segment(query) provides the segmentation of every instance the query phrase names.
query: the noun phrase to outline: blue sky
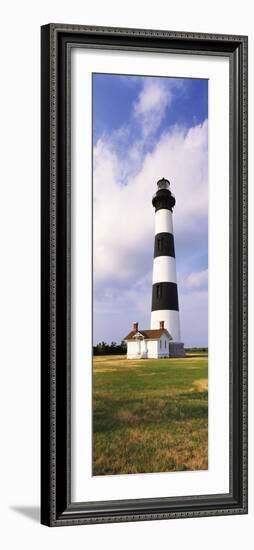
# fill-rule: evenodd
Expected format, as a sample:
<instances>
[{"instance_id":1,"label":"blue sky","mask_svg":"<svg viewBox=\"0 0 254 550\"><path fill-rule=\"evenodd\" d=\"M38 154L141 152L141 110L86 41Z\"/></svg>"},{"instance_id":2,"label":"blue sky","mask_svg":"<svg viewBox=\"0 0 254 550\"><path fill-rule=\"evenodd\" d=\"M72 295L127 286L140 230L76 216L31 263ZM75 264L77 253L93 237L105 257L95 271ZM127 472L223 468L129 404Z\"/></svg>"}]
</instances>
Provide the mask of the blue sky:
<instances>
[{"instance_id":1,"label":"blue sky","mask_svg":"<svg viewBox=\"0 0 254 550\"><path fill-rule=\"evenodd\" d=\"M142 82L151 77L137 77L122 75L93 74L93 136L94 144L105 133L111 132L126 124L130 117L133 105L142 86ZM189 127L204 121L208 116L208 104L207 100L208 82L206 79L178 79L158 78L157 76L157 80L167 86L169 80L181 84L183 92L174 98L174 109L167 108L160 127L157 133L165 129L174 124L182 124Z\"/></svg>"},{"instance_id":2,"label":"blue sky","mask_svg":"<svg viewBox=\"0 0 254 550\"><path fill-rule=\"evenodd\" d=\"M170 180L172 190L176 197L176 204L173 215L180 309L180 318L182 339L187 346L208 344L207 328L208 233L208 147L207 143L208 123L208 80L99 74L93 74L93 180L94 202L93 206L94 242L94 341L120 341L128 332L133 321L139 321L141 327L150 328L150 318L154 227L154 213L151 203L157 180L164 176Z\"/></svg>"}]
</instances>

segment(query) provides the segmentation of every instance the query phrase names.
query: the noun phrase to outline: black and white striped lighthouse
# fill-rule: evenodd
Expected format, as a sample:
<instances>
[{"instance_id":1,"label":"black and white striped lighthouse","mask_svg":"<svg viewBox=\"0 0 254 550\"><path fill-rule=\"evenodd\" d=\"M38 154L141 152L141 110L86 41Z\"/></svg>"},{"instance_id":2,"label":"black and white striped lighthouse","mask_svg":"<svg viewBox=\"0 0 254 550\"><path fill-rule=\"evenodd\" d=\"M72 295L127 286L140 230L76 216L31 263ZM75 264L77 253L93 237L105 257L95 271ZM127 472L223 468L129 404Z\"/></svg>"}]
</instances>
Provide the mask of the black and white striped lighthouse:
<instances>
[{"instance_id":1,"label":"black and white striped lighthouse","mask_svg":"<svg viewBox=\"0 0 254 550\"><path fill-rule=\"evenodd\" d=\"M170 183L167 179L163 178L157 182L157 191L153 197L152 202L155 209L155 232L154 251L153 274L152 297L151 329L157 329L164 320L164 325L172 337L172 341L170 344L170 355L178 357L184 356L184 349L180 334L180 329L179 310L175 254L172 213L175 203L175 198L170 189Z\"/></svg>"}]
</instances>

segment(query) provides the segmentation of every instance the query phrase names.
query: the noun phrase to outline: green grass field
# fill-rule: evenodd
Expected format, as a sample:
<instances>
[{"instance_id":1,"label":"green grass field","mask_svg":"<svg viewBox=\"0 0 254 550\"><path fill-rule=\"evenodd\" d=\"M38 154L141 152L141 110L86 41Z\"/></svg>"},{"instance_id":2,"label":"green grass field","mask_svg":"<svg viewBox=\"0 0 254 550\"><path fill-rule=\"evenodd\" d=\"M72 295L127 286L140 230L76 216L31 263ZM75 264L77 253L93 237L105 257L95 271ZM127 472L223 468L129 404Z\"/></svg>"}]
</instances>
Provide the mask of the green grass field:
<instances>
[{"instance_id":1,"label":"green grass field","mask_svg":"<svg viewBox=\"0 0 254 550\"><path fill-rule=\"evenodd\" d=\"M206 470L208 466L208 358L206 353L190 353L185 359L142 360L132 361L123 356L95 356L93 363L93 475L157 472L191 470Z\"/></svg>"}]
</instances>

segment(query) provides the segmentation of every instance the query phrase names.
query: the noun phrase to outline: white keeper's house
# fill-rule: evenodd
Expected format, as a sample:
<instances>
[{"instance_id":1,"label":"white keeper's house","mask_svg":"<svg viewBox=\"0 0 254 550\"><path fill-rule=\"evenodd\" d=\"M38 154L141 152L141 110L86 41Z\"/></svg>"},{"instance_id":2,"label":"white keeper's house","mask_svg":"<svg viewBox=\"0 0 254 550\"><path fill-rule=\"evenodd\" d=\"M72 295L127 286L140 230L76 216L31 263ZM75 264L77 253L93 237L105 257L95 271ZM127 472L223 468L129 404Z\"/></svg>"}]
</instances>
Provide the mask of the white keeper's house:
<instances>
[{"instance_id":1,"label":"white keeper's house","mask_svg":"<svg viewBox=\"0 0 254 550\"><path fill-rule=\"evenodd\" d=\"M152 199L152 204L155 210L155 227L153 273L152 288L151 321L151 328L147 330L139 330L138 323L133 323L133 329L124 339L127 344L127 359L179 357L185 357L184 345L181 340L177 283L174 238L172 213L176 202L175 198L170 189L170 182L163 177L157 183L157 190Z\"/></svg>"},{"instance_id":2,"label":"white keeper's house","mask_svg":"<svg viewBox=\"0 0 254 550\"><path fill-rule=\"evenodd\" d=\"M137 322L133 323L133 329L124 339L127 344L127 358L130 359L165 358L177 356L177 350L172 337L168 331L164 326L164 321L160 321L158 329L139 330Z\"/></svg>"}]
</instances>

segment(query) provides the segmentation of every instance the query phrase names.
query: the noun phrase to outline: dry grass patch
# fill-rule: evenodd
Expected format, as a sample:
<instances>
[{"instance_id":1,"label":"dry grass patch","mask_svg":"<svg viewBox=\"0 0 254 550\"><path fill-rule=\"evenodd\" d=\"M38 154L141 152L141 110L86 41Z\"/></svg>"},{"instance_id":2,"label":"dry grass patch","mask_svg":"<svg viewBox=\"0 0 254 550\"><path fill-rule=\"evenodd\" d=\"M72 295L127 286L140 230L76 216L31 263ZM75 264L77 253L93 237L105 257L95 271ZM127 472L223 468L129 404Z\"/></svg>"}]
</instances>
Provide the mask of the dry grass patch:
<instances>
[{"instance_id":1,"label":"dry grass patch","mask_svg":"<svg viewBox=\"0 0 254 550\"><path fill-rule=\"evenodd\" d=\"M195 380L193 383L193 384L197 390L201 392L208 391L208 379L206 378L202 378L204 379Z\"/></svg>"}]
</instances>

